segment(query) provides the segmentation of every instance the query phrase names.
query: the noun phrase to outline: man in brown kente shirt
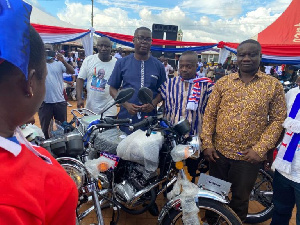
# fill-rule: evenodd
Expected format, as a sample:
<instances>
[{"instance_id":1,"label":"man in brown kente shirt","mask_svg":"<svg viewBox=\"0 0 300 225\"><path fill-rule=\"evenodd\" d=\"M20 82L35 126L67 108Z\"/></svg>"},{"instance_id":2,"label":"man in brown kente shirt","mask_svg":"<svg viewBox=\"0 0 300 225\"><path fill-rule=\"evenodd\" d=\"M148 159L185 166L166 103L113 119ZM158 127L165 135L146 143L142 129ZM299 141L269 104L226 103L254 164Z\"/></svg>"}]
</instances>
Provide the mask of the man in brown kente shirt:
<instances>
[{"instance_id":1,"label":"man in brown kente shirt","mask_svg":"<svg viewBox=\"0 0 300 225\"><path fill-rule=\"evenodd\" d=\"M267 151L273 148L282 131L282 124L286 116L286 108L284 92L281 83L276 79L258 70L261 58L261 46L257 41L251 40L246 40L240 44L237 50L237 60L239 71L223 77L216 83L208 101L204 116L201 137L205 158L210 161L210 175L227 181L232 183L232 199L229 206L235 211L242 221L244 221L248 212L249 196L255 182L261 162L266 158Z\"/></svg>"}]
</instances>

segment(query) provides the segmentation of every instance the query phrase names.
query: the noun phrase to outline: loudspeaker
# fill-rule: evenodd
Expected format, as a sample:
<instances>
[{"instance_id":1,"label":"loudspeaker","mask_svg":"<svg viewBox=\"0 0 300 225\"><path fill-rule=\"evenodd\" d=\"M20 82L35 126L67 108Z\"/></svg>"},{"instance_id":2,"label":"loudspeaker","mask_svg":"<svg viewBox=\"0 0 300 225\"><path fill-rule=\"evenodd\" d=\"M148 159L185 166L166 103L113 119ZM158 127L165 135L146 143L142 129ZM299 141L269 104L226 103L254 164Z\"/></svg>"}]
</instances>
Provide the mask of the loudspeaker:
<instances>
[{"instance_id":1,"label":"loudspeaker","mask_svg":"<svg viewBox=\"0 0 300 225\"><path fill-rule=\"evenodd\" d=\"M166 26L162 24L153 24L152 26L152 30L153 34L155 31L160 32L165 32L164 28L165 29L164 27Z\"/></svg>"},{"instance_id":2,"label":"loudspeaker","mask_svg":"<svg viewBox=\"0 0 300 225\"><path fill-rule=\"evenodd\" d=\"M152 27L152 38L157 39L163 39L164 33L164 25L160 24L153 24ZM162 52L158 51L154 51L152 52L151 52L153 56L158 58L162 56ZM159 47L163 47L160 45L154 45L152 46Z\"/></svg>"},{"instance_id":3,"label":"loudspeaker","mask_svg":"<svg viewBox=\"0 0 300 225\"><path fill-rule=\"evenodd\" d=\"M172 25L154 24L152 26L152 37L155 39L163 39L164 33L165 31L166 33L166 40L172 40L176 41L177 40L178 26ZM164 55L167 58L174 59L175 57L175 53L171 52L165 52ZM160 57L162 54L162 52L153 51L152 54L155 57ZM165 48L174 48L177 46L165 46ZM161 46L156 46L159 47L163 47Z\"/></svg>"},{"instance_id":4,"label":"loudspeaker","mask_svg":"<svg viewBox=\"0 0 300 225\"><path fill-rule=\"evenodd\" d=\"M177 39L178 26L171 25L167 25L166 28L166 40L172 40L176 41ZM165 52L165 57L172 59L176 58L175 57L175 53L171 52ZM176 48L176 46L166 46L166 48Z\"/></svg>"}]
</instances>

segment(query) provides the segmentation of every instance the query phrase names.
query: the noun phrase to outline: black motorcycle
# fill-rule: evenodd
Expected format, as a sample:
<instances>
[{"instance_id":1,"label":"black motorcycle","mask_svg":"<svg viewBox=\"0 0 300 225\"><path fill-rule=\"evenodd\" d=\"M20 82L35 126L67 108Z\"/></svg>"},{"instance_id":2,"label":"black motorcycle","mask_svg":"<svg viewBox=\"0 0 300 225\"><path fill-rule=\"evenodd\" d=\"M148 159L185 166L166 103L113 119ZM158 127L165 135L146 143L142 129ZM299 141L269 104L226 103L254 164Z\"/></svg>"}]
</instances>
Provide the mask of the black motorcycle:
<instances>
[{"instance_id":1,"label":"black motorcycle","mask_svg":"<svg viewBox=\"0 0 300 225\"><path fill-rule=\"evenodd\" d=\"M134 215L143 213L155 204L156 197L164 192L183 179L187 185L187 174L184 168L185 159L192 157L198 157L199 143L196 137L192 137L188 135L190 127L188 121L184 120L173 126L162 118L154 117L149 117L136 124L130 125L130 119L121 120L100 116L89 114L89 111L80 109L81 118L73 114L76 130L48 142L44 143L53 154L59 157L57 159L76 183L79 191L79 201L77 209L78 224L90 213L95 210L97 215L98 225L103 225L102 209L109 207L114 208L111 224L117 224L119 219L119 209ZM206 222L206 214L212 214L216 224L242 224L238 217L227 205L228 201L227 195L230 188L230 184L221 180L203 174L199 187L192 186L196 192L191 196L185 196L189 203L200 209L200 213L192 218ZM119 126L127 126L134 131L143 127L147 128L140 138L147 137L143 140L151 139L156 136L162 142L162 148L158 149L160 156L158 162L149 161L147 165L140 161L120 159L117 155L111 154L112 150L116 151L120 144L116 144L116 139L124 135L120 134L109 139L107 133L111 132ZM182 193L174 196L171 200L165 204L158 217L158 224L168 225L182 223L185 207L186 201L183 202ZM139 99L144 104L152 103L152 92L144 88L138 92ZM115 104L127 101L131 93L125 89L117 96ZM160 170L159 174L156 170L148 170L150 164L152 169L156 162ZM107 144L104 137L110 140Z\"/></svg>"}]
</instances>

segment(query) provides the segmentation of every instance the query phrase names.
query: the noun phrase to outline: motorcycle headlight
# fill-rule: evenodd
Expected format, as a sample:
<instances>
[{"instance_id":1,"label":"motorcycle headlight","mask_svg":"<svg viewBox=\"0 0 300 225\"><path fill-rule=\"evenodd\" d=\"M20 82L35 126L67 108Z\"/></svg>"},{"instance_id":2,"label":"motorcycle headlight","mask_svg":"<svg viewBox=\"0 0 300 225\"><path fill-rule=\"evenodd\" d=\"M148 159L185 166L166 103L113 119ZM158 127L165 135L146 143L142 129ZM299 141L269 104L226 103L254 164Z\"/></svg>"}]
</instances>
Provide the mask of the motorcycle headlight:
<instances>
[{"instance_id":1,"label":"motorcycle headlight","mask_svg":"<svg viewBox=\"0 0 300 225\"><path fill-rule=\"evenodd\" d=\"M188 143L188 144L192 150L193 153L191 155L192 158L199 158L200 152L200 140L198 136L193 136L191 141L189 142Z\"/></svg>"},{"instance_id":2,"label":"motorcycle headlight","mask_svg":"<svg viewBox=\"0 0 300 225\"><path fill-rule=\"evenodd\" d=\"M175 146L171 152L171 155L174 162L178 162L186 159L191 157L194 158L198 158L200 153L200 145L198 136L194 136L191 141L188 142L187 145L179 145Z\"/></svg>"},{"instance_id":3,"label":"motorcycle headlight","mask_svg":"<svg viewBox=\"0 0 300 225\"><path fill-rule=\"evenodd\" d=\"M191 146L195 151L199 151L200 149L200 140L198 136L193 136L191 141L187 143L190 145L188 146Z\"/></svg>"},{"instance_id":4,"label":"motorcycle headlight","mask_svg":"<svg viewBox=\"0 0 300 225\"><path fill-rule=\"evenodd\" d=\"M85 174L81 167L78 166L73 164L61 164L61 165L65 170L71 178L72 178L76 185L78 189L82 187L85 179Z\"/></svg>"},{"instance_id":5,"label":"motorcycle headlight","mask_svg":"<svg viewBox=\"0 0 300 225\"><path fill-rule=\"evenodd\" d=\"M171 156L174 162L178 162L186 159L190 157L193 153L193 149L188 145L182 145L180 144L178 145L173 148L171 152Z\"/></svg>"},{"instance_id":6,"label":"motorcycle headlight","mask_svg":"<svg viewBox=\"0 0 300 225\"><path fill-rule=\"evenodd\" d=\"M185 119L180 121L174 126L174 130L180 134L181 135L185 135L190 132L190 126L191 128L189 121Z\"/></svg>"}]
</instances>

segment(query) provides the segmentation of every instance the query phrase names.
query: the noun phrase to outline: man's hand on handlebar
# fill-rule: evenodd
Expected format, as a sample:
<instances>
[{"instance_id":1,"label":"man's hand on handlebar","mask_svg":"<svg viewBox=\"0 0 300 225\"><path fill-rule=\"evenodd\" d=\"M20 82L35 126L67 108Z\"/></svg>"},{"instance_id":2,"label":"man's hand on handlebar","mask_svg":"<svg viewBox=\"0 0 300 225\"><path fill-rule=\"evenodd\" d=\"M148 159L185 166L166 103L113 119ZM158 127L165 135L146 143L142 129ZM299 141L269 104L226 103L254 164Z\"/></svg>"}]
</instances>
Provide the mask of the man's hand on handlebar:
<instances>
[{"instance_id":1,"label":"man's hand on handlebar","mask_svg":"<svg viewBox=\"0 0 300 225\"><path fill-rule=\"evenodd\" d=\"M124 108L126 108L126 110L130 113L128 114L135 115L137 114L137 112L141 111L141 106L136 105L132 103L124 102L126 103L123 103Z\"/></svg>"},{"instance_id":2,"label":"man's hand on handlebar","mask_svg":"<svg viewBox=\"0 0 300 225\"><path fill-rule=\"evenodd\" d=\"M219 157L215 149L216 148L208 148L203 151L205 159L208 161L216 162L216 159L220 158Z\"/></svg>"}]
</instances>

